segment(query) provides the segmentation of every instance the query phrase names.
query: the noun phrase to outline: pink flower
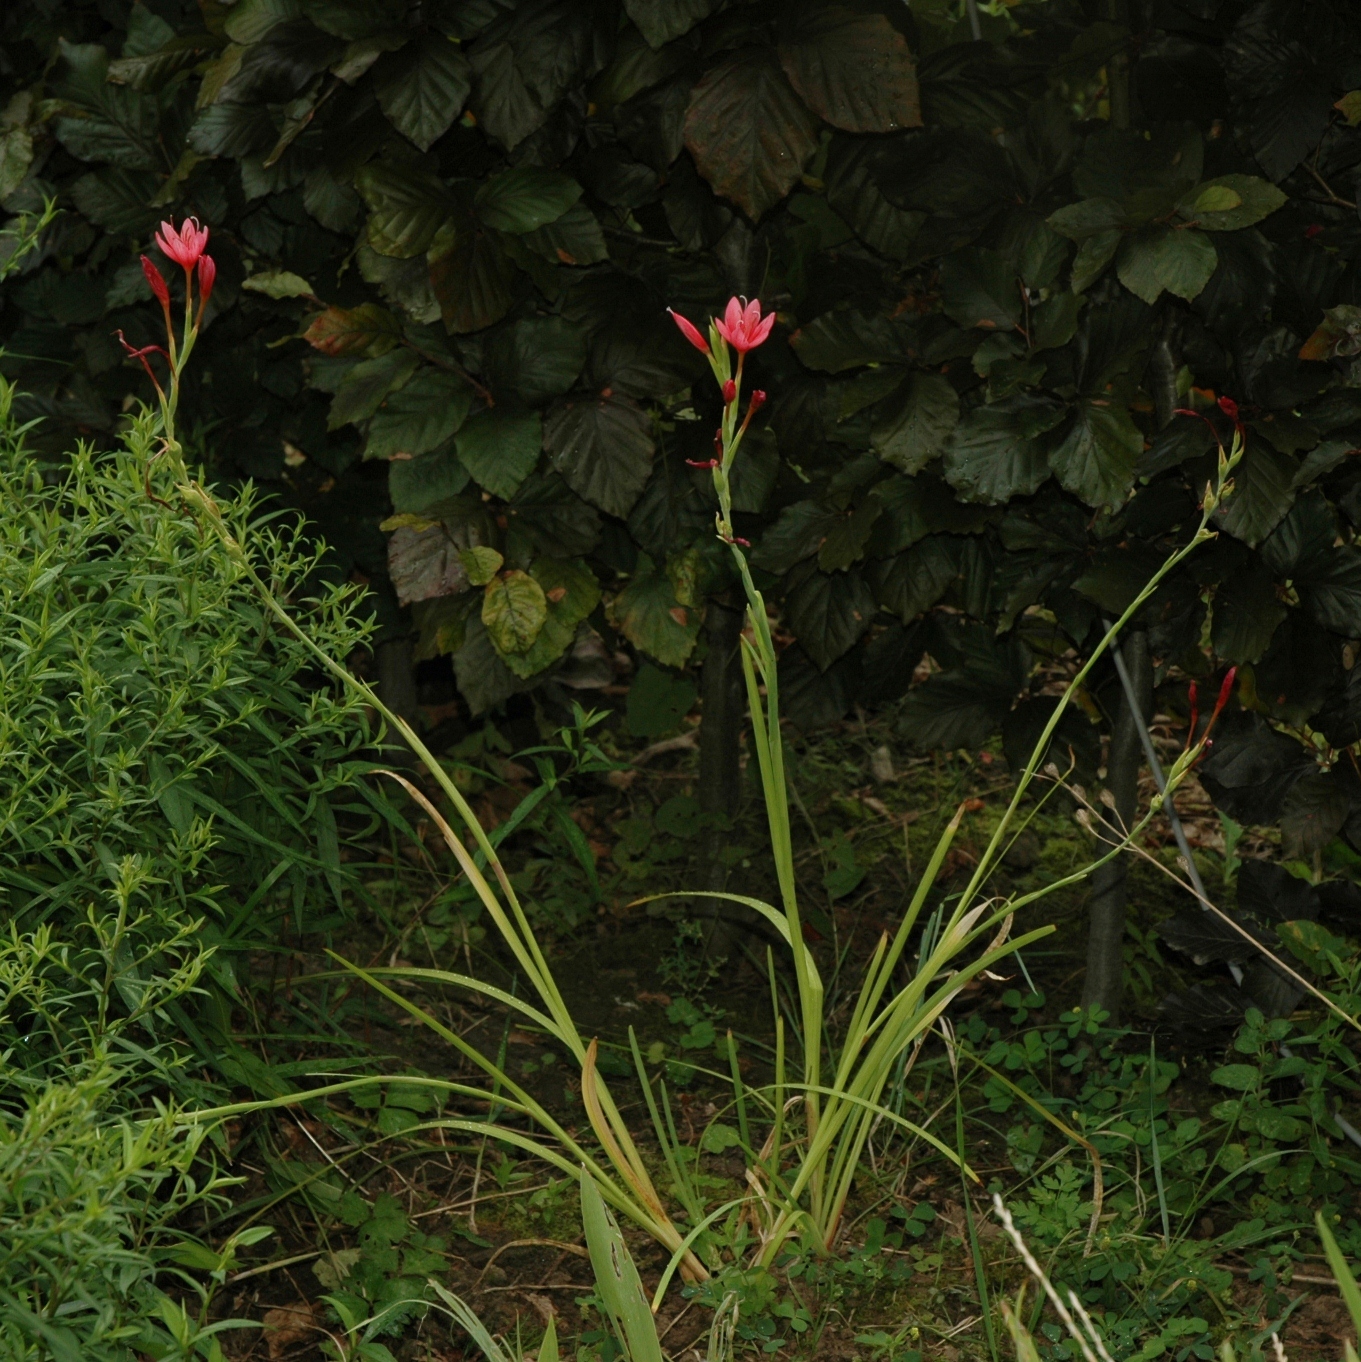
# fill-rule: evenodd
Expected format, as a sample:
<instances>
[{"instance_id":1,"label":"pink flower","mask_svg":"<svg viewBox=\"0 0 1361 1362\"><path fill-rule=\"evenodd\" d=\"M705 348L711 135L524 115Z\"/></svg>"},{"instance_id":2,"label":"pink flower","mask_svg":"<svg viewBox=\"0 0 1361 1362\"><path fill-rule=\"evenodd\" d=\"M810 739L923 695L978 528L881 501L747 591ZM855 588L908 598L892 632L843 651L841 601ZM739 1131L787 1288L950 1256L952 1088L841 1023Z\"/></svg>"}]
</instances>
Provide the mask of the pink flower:
<instances>
[{"instance_id":1,"label":"pink flower","mask_svg":"<svg viewBox=\"0 0 1361 1362\"><path fill-rule=\"evenodd\" d=\"M687 318L671 309L667 309L683 335L693 346L707 356L711 353L708 343L699 330Z\"/></svg>"},{"instance_id":2,"label":"pink flower","mask_svg":"<svg viewBox=\"0 0 1361 1362\"><path fill-rule=\"evenodd\" d=\"M155 239L156 243L167 257L179 264L188 272L193 269L202 256L209 238L209 229L200 227L196 219L191 217L184 220L177 233L171 221L163 221Z\"/></svg>"},{"instance_id":3,"label":"pink flower","mask_svg":"<svg viewBox=\"0 0 1361 1362\"><path fill-rule=\"evenodd\" d=\"M169 305L170 297L168 285L156 266L146 255L142 255L140 259L143 272L146 279L154 294L164 308Z\"/></svg>"},{"instance_id":4,"label":"pink flower","mask_svg":"<svg viewBox=\"0 0 1361 1362\"><path fill-rule=\"evenodd\" d=\"M209 256L205 254L199 257L197 264L197 273L200 296L200 314L206 306L211 295L215 280L216 270L215 261Z\"/></svg>"},{"instance_id":5,"label":"pink flower","mask_svg":"<svg viewBox=\"0 0 1361 1362\"><path fill-rule=\"evenodd\" d=\"M739 298L733 297L729 301L722 320L715 320L716 330L741 354L759 346L767 339L774 325L775 316L773 312L762 318L759 299L749 302L744 309Z\"/></svg>"}]
</instances>

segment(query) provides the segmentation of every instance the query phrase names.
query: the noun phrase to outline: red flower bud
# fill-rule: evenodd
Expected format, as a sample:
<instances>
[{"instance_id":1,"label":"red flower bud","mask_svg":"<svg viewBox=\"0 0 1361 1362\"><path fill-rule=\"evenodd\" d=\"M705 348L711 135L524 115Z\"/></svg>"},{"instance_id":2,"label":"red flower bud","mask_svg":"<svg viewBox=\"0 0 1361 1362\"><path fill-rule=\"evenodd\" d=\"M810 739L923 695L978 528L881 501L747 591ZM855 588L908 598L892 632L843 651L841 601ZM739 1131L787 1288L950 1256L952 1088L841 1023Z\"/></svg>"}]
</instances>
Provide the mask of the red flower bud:
<instances>
[{"instance_id":1,"label":"red flower bud","mask_svg":"<svg viewBox=\"0 0 1361 1362\"><path fill-rule=\"evenodd\" d=\"M1322 225L1316 223L1308 226L1305 230L1304 235L1306 239L1313 239L1320 235L1324 230Z\"/></svg>"},{"instance_id":2,"label":"red flower bud","mask_svg":"<svg viewBox=\"0 0 1361 1362\"><path fill-rule=\"evenodd\" d=\"M752 392L750 399L749 414L754 414L764 405L767 400L767 393L763 390L757 389Z\"/></svg>"},{"instance_id":3,"label":"red flower bud","mask_svg":"<svg viewBox=\"0 0 1361 1362\"><path fill-rule=\"evenodd\" d=\"M668 309L680 331L691 344L707 356L711 353L708 343L699 330L687 319L673 310Z\"/></svg>"},{"instance_id":4,"label":"red flower bud","mask_svg":"<svg viewBox=\"0 0 1361 1362\"><path fill-rule=\"evenodd\" d=\"M1227 672L1221 685L1215 708L1213 713L1216 718L1222 710L1230 697L1236 677L1237 667L1233 665Z\"/></svg>"},{"instance_id":5,"label":"red flower bud","mask_svg":"<svg viewBox=\"0 0 1361 1362\"><path fill-rule=\"evenodd\" d=\"M1227 396L1220 396L1217 401L1218 408L1232 420L1237 422L1239 413L1238 405L1233 399Z\"/></svg>"},{"instance_id":6,"label":"red flower bud","mask_svg":"<svg viewBox=\"0 0 1361 1362\"><path fill-rule=\"evenodd\" d=\"M200 313L206 306L211 295L216 276L216 266L214 260L205 254L198 259L197 266L197 273L200 295Z\"/></svg>"},{"instance_id":7,"label":"red flower bud","mask_svg":"<svg viewBox=\"0 0 1361 1362\"><path fill-rule=\"evenodd\" d=\"M734 379L727 379L722 386L722 394L725 404L730 404L735 401L737 394L737 385Z\"/></svg>"},{"instance_id":8,"label":"red flower bud","mask_svg":"<svg viewBox=\"0 0 1361 1362\"><path fill-rule=\"evenodd\" d=\"M142 255L140 259L144 275L155 296L163 306L168 306L170 298L168 286L155 264L146 255Z\"/></svg>"},{"instance_id":9,"label":"red flower bud","mask_svg":"<svg viewBox=\"0 0 1361 1362\"><path fill-rule=\"evenodd\" d=\"M690 466L699 469L710 470L719 466L722 460L716 458L715 459L699 461L686 459L686 463Z\"/></svg>"}]
</instances>

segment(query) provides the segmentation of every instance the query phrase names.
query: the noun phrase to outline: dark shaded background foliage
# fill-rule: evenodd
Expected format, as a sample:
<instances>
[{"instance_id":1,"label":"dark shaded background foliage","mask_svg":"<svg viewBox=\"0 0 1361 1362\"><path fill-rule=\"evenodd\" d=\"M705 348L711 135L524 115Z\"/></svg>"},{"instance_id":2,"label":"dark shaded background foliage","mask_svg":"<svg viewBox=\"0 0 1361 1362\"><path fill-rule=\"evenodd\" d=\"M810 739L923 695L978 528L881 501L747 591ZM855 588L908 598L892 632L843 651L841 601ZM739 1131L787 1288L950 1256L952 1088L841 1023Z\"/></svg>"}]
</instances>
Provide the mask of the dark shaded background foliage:
<instances>
[{"instance_id":1,"label":"dark shaded background foliage","mask_svg":"<svg viewBox=\"0 0 1361 1362\"><path fill-rule=\"evenodd\" d=\"M786 708L804 726L902 696L924 650L944 669L903 701L903 732L921 747L977 745L998 729L1018 751L1044 720L1036 660L1090 642L1101 613L1119 610L1193 519L1215 445L1233 427L1214 397L1236 398L1248 445L1217 541L1166 583L1143 617L1159 674L1243 664L1242 711L1225 724L1205 782L1234 819L1282 824L1287 853L1307 855L1361 824L1361 780L1337 751L1361 738L1361 555L1352 542L1361 519L1357 191L1361 184L1361 12L1344 0L1049 0L979 13L943 0L786 4L664 0L239 0L235 5L22 0L0 18L0 189L11 212L55 192L66 211L0 313L5 372L20 383L54 447L79 434L105 440L145 382L120 356L115 330L146 343L158 325L136 262L160 216L193 212L212 226L220 279L185 406L215 467L284 490L373 589L389 634L418 631L418 657L451 652L460 689L476 713L527 687L608 680L607 653L624 640L672 669L693 659L706 601L726 586L702 472L718 410L697 357L672 330L666 304L700 317L734 291L760 295L782 318L751 370L772 395L739 490L740 526L798 644L785 652ZM1096 729L1077 717L1065 737L1090 762ZM1115 704L1108 688L1088 708L1103 723Z\"/></svg>"}]
</instances>

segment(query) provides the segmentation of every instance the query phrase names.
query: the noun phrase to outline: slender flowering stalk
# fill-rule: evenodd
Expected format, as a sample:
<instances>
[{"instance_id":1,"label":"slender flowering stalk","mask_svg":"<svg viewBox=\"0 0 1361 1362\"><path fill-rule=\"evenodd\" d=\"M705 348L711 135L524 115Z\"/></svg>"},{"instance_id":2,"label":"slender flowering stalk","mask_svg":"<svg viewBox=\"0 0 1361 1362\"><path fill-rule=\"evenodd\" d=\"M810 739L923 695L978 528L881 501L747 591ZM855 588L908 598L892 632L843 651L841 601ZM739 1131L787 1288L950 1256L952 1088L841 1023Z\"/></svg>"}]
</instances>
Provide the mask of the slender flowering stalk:
<instances>
[{"instance_id":1,"label":"slender flowering stalk","mask_svg":"<svg viewBox=\"0 0 1361 1362\"><path fill-rule=\"evenodd\" d=\"M198 336L216 277L216 262L205 253L210 231L192 218L186 218L177 230L171 221L164 221L154 240L166 257L181 266L185 275L185 311L181 337L177 340L170 308L170 291L167 282L153 261L146 255L140 256L143 273L161 307L166 329L167 347L153 345L136 348L119 333L119 340L129 357L139 360L150 377L156 390L163 423L163 453L168 455L182 470L182 449L175 435L175 419L179 399L181 378ZM165 359L169 370L169 381L164 387L158 380L147 357L155 353ZM197 281L198 307L194 307L195 281Z\"/></svg>"}]
</instances>

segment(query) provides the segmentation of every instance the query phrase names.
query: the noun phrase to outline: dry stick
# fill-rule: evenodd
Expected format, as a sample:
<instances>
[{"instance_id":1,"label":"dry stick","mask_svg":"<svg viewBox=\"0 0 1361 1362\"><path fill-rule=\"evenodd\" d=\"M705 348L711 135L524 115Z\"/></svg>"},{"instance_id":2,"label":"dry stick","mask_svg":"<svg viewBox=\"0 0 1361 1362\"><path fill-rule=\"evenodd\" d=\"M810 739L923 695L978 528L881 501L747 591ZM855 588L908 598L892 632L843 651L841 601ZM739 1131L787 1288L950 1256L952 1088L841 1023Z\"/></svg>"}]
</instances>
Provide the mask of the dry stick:
<instances>
[{"instance_id":1,"label":"dry stick","mask_svg":"<svg viewBox=\"0 0 1361 1362\"><path fill-rule=\"evenodd\" d=\"M1165 775L1150 732L1145 724L1139 723L1137 727L1143 747L1159 793L1163 798L1163 809L1170 824L1196 894L1204 902L1208 903L1208 897L1182 824L1166 785ZM1113 648L1112 656L1127 702L1135 714L1139 713L1132 680L1119 649ZM1243 971L1236 963L1230 962L1229 967L1236 984L1242 985ZM1111 627L1108 621L1102 620L1107 630Z\"/></svg>"},{"instance_id":2,"label":"dry stick","mask_svg":"<svg viewBox=\"0 0 1361 1362\"><path fill-rule=\"evenodd\" d=\"M1180 887L1198 899L1206 910L1213 913L1239 934L1269 961L1293 979L1304 989L1313 995L1357 1031L1361 1033L1361 1022L1349 1014L1324 993L1305 979L1236 921L1147 851L1131 839L1124 846L1146 860ZM1085 810L1100 814L1087 798L1078 796L1070 785L1070 792Z\"/></svg>"}]
</instances>

